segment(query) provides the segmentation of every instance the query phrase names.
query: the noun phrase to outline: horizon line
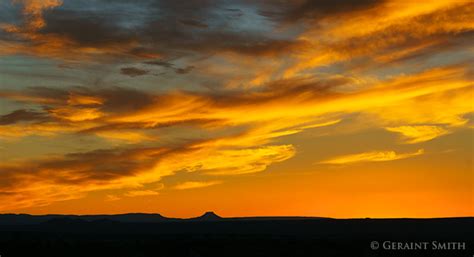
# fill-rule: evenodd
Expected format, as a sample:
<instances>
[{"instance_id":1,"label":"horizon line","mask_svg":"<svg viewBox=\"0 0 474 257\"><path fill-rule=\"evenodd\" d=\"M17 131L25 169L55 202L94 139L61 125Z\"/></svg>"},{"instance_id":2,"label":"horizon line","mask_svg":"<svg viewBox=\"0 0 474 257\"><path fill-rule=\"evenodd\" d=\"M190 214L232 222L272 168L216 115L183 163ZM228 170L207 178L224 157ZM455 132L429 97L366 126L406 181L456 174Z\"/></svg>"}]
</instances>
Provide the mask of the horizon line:
<instances>
[{"instance_id":1,"label":"horizon line","mask_svg":"<svg viewBox=\"0 0 474 257\"><path fill-rule=\"evenodd\" d=\"M26 213L16 213L12 212L4 213L0 213L0 215L18 215L41 216L112 216L125 215L136 214L153 215L157 215L161 216L165 218L176 219L189 219L201 217L209 213L213 214L219 217L224 219L247 218L299 218L312 219L310 218L319 219L335 219L339 220L362 219L439 219L462 218L474 218L474 216L448 216L426 217L369 217L371 216L363 217L337 217L313 216L285 215L268 215L246 216L222 216L212 211L207 211L198 216L182 217L177 217L165 216L161 214L156 212L152 213L146 212L128 212L124 213L100 214L83 214L61 213L36 214Z\"/></svg>"}]
</instances>

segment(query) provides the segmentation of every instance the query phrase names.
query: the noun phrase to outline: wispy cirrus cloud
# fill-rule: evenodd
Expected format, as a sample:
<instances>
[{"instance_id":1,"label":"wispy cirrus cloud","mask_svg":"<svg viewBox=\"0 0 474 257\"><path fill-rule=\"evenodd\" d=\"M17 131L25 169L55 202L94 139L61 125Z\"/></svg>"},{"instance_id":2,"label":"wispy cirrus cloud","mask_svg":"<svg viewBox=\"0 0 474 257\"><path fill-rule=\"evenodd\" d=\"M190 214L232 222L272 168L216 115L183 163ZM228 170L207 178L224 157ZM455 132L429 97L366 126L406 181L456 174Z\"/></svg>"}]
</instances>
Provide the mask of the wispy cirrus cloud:
<instances>
[{"instance_id":1,"label":"wispy cirrus cloud","mask_svg":"<svg viewBox=\"0 0 474 257\"><path fill-rule=\"evenodd\" d=\"M449 133L447 130L439 126L432 126L421 125L417 126L410 126L390 127L386 128L388 131L395 132L402 134L403 136L407 138L407 142L412 144L427 141Z\"/></svg>"},{"instance_id":2,"label":"wispy cirrus cloud","mask_svg":"<svg viewBox=\"0 0 474 257\"><path fill-rule=\"evenodd\" d=\"M180 190L185 190L190 189L201 188L215 185L220 184L223 182L221 181L187 181L185 182L179 183L178 185L174 186L175 189Z\"/></svg>"},{"instance_id":3,"label":"wispy cirrus cloud","mask_svg":"<svg viewBox=\"0 0 474 257\"><path fill-rule=\"evenodd\" d=\"M285 75L290 76L306 70L343 61L349 62L354 59L364 57L370 54L383 63L387 59L392 61L414 55L430 49L435 52L440 52L444 47L437 48L433 45L444 45L446 49L450 49L445 43L458 37L463 38L470 38L473 25L468 17L472 15L474 11L472 3L462 1L454 3L447 1L436 1L420 3L409 3L399 4L389 1L385 1L373 8L347 14L342 13L343 19L338 16L329 16L323 25L336 23L332 26L315 26L315 29L306 31L299 38L303 40L307 40L311 42L306 49L296 56L297 60L294 65L286 70ZM372 58L366 60L364 66L373 67L381 64L378 62L372 62ZM355 29L362 25L365 29ZM433 24L432 20L440 21Z\"/></svg>"},{"instance_id":4,"label":"wispy cirrus cloud","mask_svg":"<svg viewBox=\"0 0 474 257\"><path fill-rule=\"evenodd\" d=\"M339 165L355 163L366 162L383 162L404 159L420 155L424 153L423 149L417 150L419 151L408 153L397 153L394 151L374 151L348 155L341 156L322 161L321 164L330 164Z\"/></svg>"},{"instance_id":5,"label":"wispy cirrus cloud","mask_svg":"<svg viewBox=\"0 0 474 257\"><path fill-rule=\"evenodd\" d=\"M92 191L116 189L127 190L124 196L133 197L153 194L158 195L160 188L150 190L146 185L158 182L165 176L169 176L180 170L187 170L191 172L206 172L224 175L249 173L262 171L270 164L282 161L292 156L292 149L287 146L278 146L236 150L231 151L210 147L201 143L187 146L143 148L107 149L81 153L75 153L62 156L34 160L10 162L0 166L1 177L0 190L2 199L9 203L2 206L3 210L22 208L64 200L79 198ZM8 199L16 199L16 201L6 201ZM227 161L233 162L226 166Z\"/></svg>"},{"instance_id":6,"label":"wispy cirrus cloud","mask_svg":"<svg viewBox=\"0 0 474 257\"><path fill-rule=\"evenodd\" d=\"M463 69L458 67L430 70L416 75L398 78L358 92L342 93L330 90L346 81L315 82L310 80L294 80L268 85L268 89L242 94L221 95L187 92L168 94L156 94L120 88L103 89L73 88L69 91L43 88L20 92L16 91L0 92L3 97L22 102L46 105L40 115L46 120L28 119L18 119L4 118L11 121L0 126L0 134L12 137L21 137L29 134L54 136L60 134L88 133L99 137L133 139L134 145L69 154L47 159L7 162L1 167L3 184L1 190L11 199L13 195L25 195L27 189L30 200L14 201L6 209L16 206L26 206L42 201L62 200L62 196L43 197L42 188L55 188L60 191L65 188L74 193L68 196L80 197L90 191L119 188L126 188L130 191L146 191L143 185L160 181L163 176L169 176L180 170L221 176L261 172L274 163L285 161L295 155L296 149L292 144L278 144L278 139L284 136L300 133L306 129L337 124L344 117L341 113L364 113L378 117L381 126L396 122L407 122L422 114L424 120L454 122L445 129L454 129L462 123L455 122L465 114L473 111L471 106L460 101L469 95L452 93L448 94L458 99L437 102L440 109L443 104L462 103L440 117L424 108L411 108L394 116L389 115L393 105L405 105L418 97L429 98L444 91L449 92L470 88L470 80L462 78ZM424 152L400 153L389 152L371 152L333 158L323 163L338 164L357 162L397 160L419 155ZM417 140L437 137L446 132L433 134L430 127L414 127ZM186 124L182 129L189 136L183 142L181 133L160 135L159 127L163 124L169 128L177 128ZM92 109L100 115L90 118L85 110ZM155 136L146 137L150 130L156 132ZM163 142L158 139L164 135L168 140ZM23 183L31 183L25 190ZM139 146L145 142L150 146Z\"/></svg>"},{"instance_id":7,"label":"wispy cirrus cloud","mask_svg":"<svg viewBox=\"0 0 474 257\"><path fill-rule=\"evenodd\" d=\"M134 191L129 191L125 193L125 196L129 197L146 196L154 196L159 195L159 193L158 191L150 190L136 190Z\"/></svg>"}]
</instances>

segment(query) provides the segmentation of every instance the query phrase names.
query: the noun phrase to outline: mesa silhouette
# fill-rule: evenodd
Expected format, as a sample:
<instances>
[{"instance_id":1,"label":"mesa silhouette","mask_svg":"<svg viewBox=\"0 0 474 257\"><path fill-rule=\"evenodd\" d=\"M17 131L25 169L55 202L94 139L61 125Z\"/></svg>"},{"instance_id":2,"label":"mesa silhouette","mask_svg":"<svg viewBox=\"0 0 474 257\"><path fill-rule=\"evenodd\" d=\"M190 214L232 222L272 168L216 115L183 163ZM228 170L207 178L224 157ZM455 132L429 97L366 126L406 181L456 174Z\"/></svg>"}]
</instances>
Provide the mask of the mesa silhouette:
<instances>
[{"instance_id":1,"label":"mesa silhouette","mask_svg":"<svg viewBox=\"0 0 474 257\"><path fill-rule=\"evenodd\" d=\"M67 215L55 214L41 215L19 214L0 214L0 226L5 225L31 225L45 223L51 224L60 223L80 223L84 224L84 222L108 222L139 223L175 222L204 221L228 221L275 220L294 220L317 219L328 219L330 218L311 217L289 216L261 217L263 216L253 217L238 217L224 218L211 211L209 211L198 217L186 218L177 218L165 217L157 213L131 213L123 214L101 215Z\"/></svg>"}]
</instances>

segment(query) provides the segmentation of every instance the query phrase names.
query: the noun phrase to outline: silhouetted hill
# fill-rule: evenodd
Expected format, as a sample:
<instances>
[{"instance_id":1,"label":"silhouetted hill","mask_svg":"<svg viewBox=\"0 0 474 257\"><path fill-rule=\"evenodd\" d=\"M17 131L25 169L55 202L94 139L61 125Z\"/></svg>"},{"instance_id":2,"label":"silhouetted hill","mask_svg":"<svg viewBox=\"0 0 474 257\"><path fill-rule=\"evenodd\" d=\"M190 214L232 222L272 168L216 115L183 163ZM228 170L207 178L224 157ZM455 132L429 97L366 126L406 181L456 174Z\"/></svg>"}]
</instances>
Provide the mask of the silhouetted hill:
<instances>
[{"instance_id":1,"label":"silhouetted hill","mask_svg":"<svg viewBox=\"0 0 474 257\"><path fill-rule=\"evenodd\" d=\"M90 215L80 216L80 217L89 221L103 219L111 220L116 221L123 222L144 223L142 222L148 223L168 221L174 221L178 219L170 218L166 218L159 214L136 213L130 213L128 214L106 215Z\"/></svg>"},{"instance_id":2,"label":"silhouetted hill","mask_svg":"<svg viewBox=\"0 0 474 257\"><path fill-rule=\"evenodd\" d=\"M0 214L0 225L29 225L42 223L52 219L64 217L75 217L77 216L59 215L39 215L19 214Z\"/></svg>"},{"instance_id":3,"label":"silhouetted hill","mask_svg":"<svg viewBox=\"0 0 474 257\"><path fill-rule=\"evenodd\" d=\"M224 219L213 212L207 212L200 216L195 218L191 218L190 220L197 221L217 221L222 220Z\"/></svg>"}]
</instances>

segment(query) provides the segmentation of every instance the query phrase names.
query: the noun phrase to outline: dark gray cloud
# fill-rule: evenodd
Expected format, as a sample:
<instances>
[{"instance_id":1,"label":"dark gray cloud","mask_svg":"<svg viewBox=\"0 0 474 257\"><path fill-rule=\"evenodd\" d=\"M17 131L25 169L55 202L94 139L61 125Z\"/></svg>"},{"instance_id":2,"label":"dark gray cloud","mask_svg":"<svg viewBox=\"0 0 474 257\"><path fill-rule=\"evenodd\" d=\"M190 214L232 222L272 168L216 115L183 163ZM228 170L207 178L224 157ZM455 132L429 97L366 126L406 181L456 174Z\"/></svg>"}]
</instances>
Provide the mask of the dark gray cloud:
<instances>
[{"instance_id":1,"label":"dark gray cloud","mask_svg":"<svg viewBox=\"0 0 474 257\"><path fill-rule=\"evenodd\" d=\"M333 15L353 12L372 8L386 1L384 0L334 0L330 1L326 0L315 0L293 1L282 1L274 0L276 1L269 0L271 1L265 1L261 6L259 13L264 16L278 22L297 22L303 20L316 20Z\"/></svg>"},{"instance_id":2,"label":"dark gray cloud","mask_svg":"<svg viewBox=\"0 0 474 257\"><path fill-rule=\"evenodd\" d=\"M16 100L42 104L44 108L52 107L50 108L65 106L69 105L71 100L75 97L88 97L100 100L100 104L90 103L81 105L90 105L99 108L103 112L110 112L117 113L140 110L140 109L153 103L156 99L155 95L145 92L129 88L116 87L112 87L100 89L96 89L85 87L72 87L64 89L51 88L47 87L32 87L20 92L4 91L0 91L0 96L8 98L18 99Z\"/></svg>"},{"instance_id":3,"label":"dark gray cloud","mask_svg":"<svg viewBox=\"0 0 474 257\"><path fill-rule=\"evenodd\" d=\"M208 28L208 25L200 21L189 19L184 19L179 21L185 25L200 28Z\"/></svg>"},{"instance_id":4,"label":"dark gray cloud","mask_svg":"<svg viewBox=\"0 0 474 257\"><path fill-rule=\"evenodd\" d=\"M44 114L44 113L34 111L26 110L17 110L2 116L0 116L0 125L7 125L25 121L41 121L47 119L47 118Z\"/></svg>"},{"instance_id":5,"label":"dark gray cloud","mask_svg":"<svg viewBox=\"0 0 474 257\"><path fill-rule=\"evenodd\" d=\"M215 1L195 0L191 1L149 0L134 2L120 0L116 1L103 0L89 1L82 0L74 1L66 0L61 6L41 11L46 25L27 37L13 33L1 33L0 38L21 45L20 49L31 49L31 55L51 56L55 58L75 59L93 55L97 61L112 62L133 62L137 60L160 58L167 60L185 57L196 58L205 58L223 52L230 52L252 56L285 55L297 48L302 43L291 36L276 35L272 27L258 26L252 27L247 25L254 21L245 19L261 19L244 12L257 11L260 5L239 0L232 3L236 6L245 6L250 9L229 8L229 3L225 1ZM171 69L178 75L187 74L194 68L190 65L178 67L159 61L150 61L145 64L162 66ZM132 77L146 75L149 71L136 67L127 67L120 70L122 74ZM49 49L48 44L59 44L53 49ZM22 22L14 22L17 26L21 26ZM17 11L21 17L21 7Z\"/></svg>"},{"instance_id":6,"label":"dark gray cloud","mask_svg":"<svg viewBox=\"0 0 474 257\"><path fill-rule=\"evenodd\" d=\"M142 63L150 65L160 66L168 68L171 68L175 65L171 63L166 61L158 60L154 60L156 61L147 61Z\"/></svg>"},{"instance_id":7,"label":"dark gray cloud","mask_svg":"<svg viewBox=\"0 0 474 257\"><path fill-rule=\"evenodd\" d=\"M175 72L178 74L186 74L190 72L194 69L194 66L186 66L188 67L180 68L175 69Z\"/></svg>"},{"instance_id":8,"label":"dark gray cloud","mask_svg":"<svg viewBox=\"0 0 474 257\"><path fill-rule=\"evenodd\" d=\"M225 1L179 1L163 0L159 1L149 0L136 2L100 0L94 1L84 1L64 1L63 5L44 11L45 26L35 33L44 36L52 36L67 40L67 47L76 48L87 48L91 47L101 49L103 54L118 54L129 57L149 58L153 56L175 57L185 55L206 55L221 51L229 51L251 55L264 55L272 52L285 50L294 43L291 39L274 38L269 27L267 32L250 29L243 29L240 23L248 23L243 21L244 12L238 9L227 9ZM32 45L42 43L35 41L36 36L26 39ZM14 38L9 38L5 36L7 40L19 40Z\"/></svg>"},{"instance_id":9,"label":"dark gray cloud","mask_svg":"<svg viewBox=\"0 0 474 257\"><path fill-rule=\"evenodd\" d=\"M157 61L147 61L142 63L149 65L159 66L170 69L174 70L176 74L186 74L191 72L195 67L193 66L188 66L180 68L175 66L174 64L169 62L160 60L155 60Z\"/></svg>"},{"instance_id":10,"label":"dark gray cloud","mask_svg":"<svg viewBox=\"0 0 474 257\"><path fill-rule=\"evenodd\" d=\"M109 17L99 13L93 13L84 11L64 10L60 8L56 8L46 12L45 17L47 25L38 32L42 34L51 34L65 37L74 42L79 46L90 47L90 46L97 47L117 44L130 42L136 38L132 31L122 29L116 22L117 20L114 16Z\"/></svg>"},{"instance_id":11,"label":"dark gray cloud","mask_svg":"<svg viewBox=\"0 0 474 257\"><path fill-rule=\"evenodd\" d=\"M124 67L126 68L121 68L120 72L122 73L120 74L126 75L131 77L135 77L145 75L149 73L149 71L133 67Z\"/></svg>"}]
</instances>

